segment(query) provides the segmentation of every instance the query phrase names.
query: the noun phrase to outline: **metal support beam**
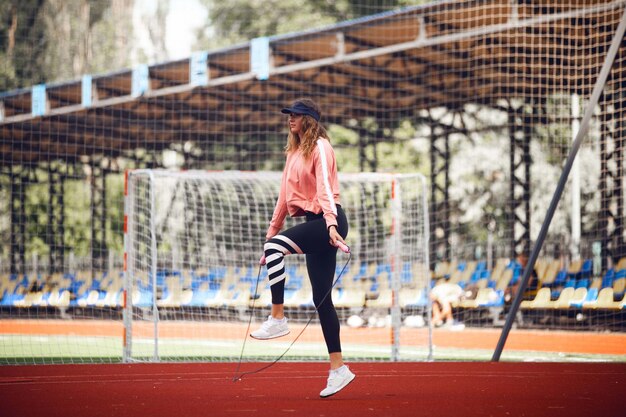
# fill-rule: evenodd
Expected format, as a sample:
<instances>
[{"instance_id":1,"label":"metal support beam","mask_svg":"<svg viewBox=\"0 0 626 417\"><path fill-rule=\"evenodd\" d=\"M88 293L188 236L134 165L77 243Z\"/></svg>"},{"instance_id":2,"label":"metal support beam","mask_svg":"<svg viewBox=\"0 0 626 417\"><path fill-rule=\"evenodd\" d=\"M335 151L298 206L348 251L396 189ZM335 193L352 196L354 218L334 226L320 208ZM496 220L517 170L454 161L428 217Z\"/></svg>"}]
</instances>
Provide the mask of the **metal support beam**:
<instances>
[{"instance_id":1,"label":"metal support beam","mask_svg":"<svg viewBox=\"0 0 626 417\"><path fill-rule=\"evenodd\" d=\"M451 256L451 249L449 241L450 233L450 224L449 217L450 213L449 194L450 179L449 174L450 153L449 144L449 136L448 132L441 133L439 128L431 127L430 156L431 174L431 187L430 206L429 210L430 216L430 237L431 247L430 252L436 255L430 257L431 268L433 271L438 257L442 257L446 260L450 260Z\"/></svg>"},{"instance_id":2,"label":"metal support beam","mask_svg":"<svg viewBox=\"0 0 626 417\"><path fill-rule=\"evenodd\" d=\"M15 165L10 167L10 181L11 185L10 202L11 223L10 228L11 235L10 238L10 274L22 274L26 273L26 207L26 190L28 185L31 181L31 171L30 167L21 165Z\"/></svg>"},{"instance_id":3,"label":"metal support beam","mask_svg":"<svg viewBox=\"0 0 626 417\"><path fill-rule=\"evenodd\" d=\"M61 166L48 163L48 219L46 241L49 247L49 264L48 266L50 274L63 271L65 256L65 248L64 239L65 229L64 227L65 221L64 210L65 212L64 195L65 191L64 186L65 176L62 172L63 168Z\"/></svg>"},{"instance_id":4,"label":"metal support beam","mask_svg":"<svg viewBox=\"0 0 626 417\"><path fill-rule=\"evenodd\" d=\"M532 133L532 115L527 113L527 107L523 105L517 109L509 108L509 121L508 121L510 141L510 204L507 229L510 233L510 256L515 257L521 254L528 254L530 247L530 169L531 165L530 144Z\"/></svg>"},{"instance_id":5,"label":"metal support beam","mask_svg":"<svg viewBox=\"0 0 626 417\"><path fill-rule=\"evenodd\" d=\"M102 167L100 159L92 158L89 163L90 169L91 203L91 239L92 277L101 276L107 267L108 255L106 240L106 180L107 168Z\"/></svg>"},{"instance_id":6,"label":"metal support beam","mask_svg":"<svg viewBox=\"0 0 626 417\"><path fill-rule=\"evenodd\" d=\"M601 236L602 270L605 271L616 263L621 257L626 256L626 243L624 239L624 211L625 207L624 200L625 173L623 165L624 149L626 138L626 126L622 118L626 116L626 106L622 100L613 100L615 106L612 113L612 120L603 119L602 124L602 136L600 142L600 161L601 165L599 189L601 194L600 201L601 206L600 211L599 225ZM605 105L601 106L602 114L610 114L609 108Z\"/></svg>"}]
</instances>

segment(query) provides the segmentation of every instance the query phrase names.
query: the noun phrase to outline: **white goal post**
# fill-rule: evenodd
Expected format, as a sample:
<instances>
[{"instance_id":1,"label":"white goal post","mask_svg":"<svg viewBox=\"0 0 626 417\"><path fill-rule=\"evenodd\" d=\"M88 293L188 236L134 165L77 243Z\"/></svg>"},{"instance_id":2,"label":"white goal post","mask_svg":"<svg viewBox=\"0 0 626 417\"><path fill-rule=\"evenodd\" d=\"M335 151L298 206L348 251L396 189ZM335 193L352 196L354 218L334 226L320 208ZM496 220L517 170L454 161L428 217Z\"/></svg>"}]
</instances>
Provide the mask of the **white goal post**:
<instances>
[{"instance_id":1,"label":"white goal post","mask_svg":"<svg viewBox=\"0 0 626 417\"><path fill-rule=\"evenodd\" d=\"M266 232L279 191L281 172L132 170L126 173L124 244L124 361L147 361L195 360L236 361L241 353L251 315L253 330L269 314L270 298L266 269L258 266ZM429 229L425 179L421 174L341 173L341 198L350 226L347 242L351 249L351 257L338 251L336 275L346 268L334 287L332 296L342 324L342 347L345 357L351 360L426 360L432 357L429 290L430 278L428 252ZM303 255L286 257L287 274L285 304L292 334L274 341L245 340L244 360L259 361L272 360L285 351L313 314L314 320L284 357L289 360L325 360L327 356L312 298ZM284 227L289 227L304 219L288 218Z\"/></svg>"}]
</instances>

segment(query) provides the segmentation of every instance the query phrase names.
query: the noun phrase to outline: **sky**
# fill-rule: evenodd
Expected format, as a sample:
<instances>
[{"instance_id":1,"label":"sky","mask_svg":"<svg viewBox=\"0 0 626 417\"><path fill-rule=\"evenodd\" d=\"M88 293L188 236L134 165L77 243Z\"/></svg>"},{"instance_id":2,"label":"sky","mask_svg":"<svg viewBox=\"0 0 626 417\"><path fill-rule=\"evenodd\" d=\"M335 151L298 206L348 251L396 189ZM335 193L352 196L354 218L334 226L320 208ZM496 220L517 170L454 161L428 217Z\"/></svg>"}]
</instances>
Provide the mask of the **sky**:
<instances>
[{"instance_id":1,"label":"sky","mask_svg":"<svg viewBox=\"0 0 626 417\"><path fill-rule=\"evenodd\" d=\"M205 23L207 18L207 10L196 0L170 0L169 13L166 22L166 42L167 56L164 60L175 60L190 56L195 39L194 31ZM145 16L153 15L156 8L156 0L136 0L133 20L136 34L140 47L145 51L148 56L153 56L154 48L150 40L147 27L145 21ZM138 57L135 53L135 61Z\"/></svg>"}]
</instances>

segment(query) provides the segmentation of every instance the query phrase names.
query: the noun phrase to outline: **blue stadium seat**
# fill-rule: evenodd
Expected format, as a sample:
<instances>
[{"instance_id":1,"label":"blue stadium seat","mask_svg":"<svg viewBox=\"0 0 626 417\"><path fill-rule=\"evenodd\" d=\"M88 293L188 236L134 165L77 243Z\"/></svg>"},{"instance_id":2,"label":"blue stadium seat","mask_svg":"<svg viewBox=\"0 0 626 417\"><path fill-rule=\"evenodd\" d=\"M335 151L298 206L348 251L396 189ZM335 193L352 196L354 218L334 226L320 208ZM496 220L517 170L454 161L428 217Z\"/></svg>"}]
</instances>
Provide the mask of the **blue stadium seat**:
<instances>
[{"instance_id":1,"label":"blue stadium seat","mask_svg":"<svg viewBox=\"0 0 626 417\"><path fill-rule=\"evenodd\" d=\"M610 287L612 287L615 275L615 270L611 268L607 270L602 279L602 281L601 288Z\"/></svg>"},{"instance_id":2,"label":"blue stadium seat","mask_svg":"<svg viewBox=\"0 0 626 417\"><path fill-rule=\"evenodd\" d=\"M5 294L5 295L0 301L0 305L3 306L14 306L17 302L22 301L24 300L25 296L24 294L11 293L9 294Z\"/></svg>"},{"instance_id":3,"label":"blue stadium seat","mask_svg":"<svg viewBox=\"0 0 626 417\"><path fill-rule=\"evenodd\" d=\"M590 283L589 284L589 279L585 278L584 279L580 279L576 281L575 289L576 288L588 288Z\"/></svg>"},{"instance_id":4,"label":"blue stadium seat","mask_svg":"<svg viewBox=\"0 0 626 417\"><path fill-rule=\"evenodd\" d=\"M139 307L147 307L152 306L153 302L152 298L152 292L144 289L140 289L142 290L139 290L139 296L137 300L133 300L133 305Z\"/></svg>"},{"instance_id":5,"label":"blue stadium seat","mask_svg":"<svg viewBox=\"0 0 626 417\"><path fill-rule=\"evenodd\" d=\"M597 299L598 295L598 289L596 288L592 288L588 290L586 295L584 299L580 301L576 301L570 302L570 307L577 308L582 308L585 303L588 303L593 302Z\"/></svg>"},{"instance_id":6,"label":"blue stadium seat","mask_svg":"<svg viewBox=\"0 0 626 417\"><path fill-rule=\"evenodd\" d=\"M214 290L193 290L193 294L191 300L188 305L191 306L201 307L206 305L208 299L210 299L218 291Z\"/></svg>"},{"instance_id":7,"label":"blue stadium seat","mask_svg":"<svg viewBox=\"0 0 626 417\"><path fill-rule=\"evenodd\" d=\"M583 279L587 279L587 280L591 279L593 272L593 261L590 259L586 259L583 263L580 273L580 278Z\"/></svg>"},{"instance_id":8,"label":"blue stadium seat","mask_svg":"<svg viewBox=\"0 0 626 417\"><path fill-rule=\"evenodd\" d=\"M492 293L493 297L494 298L490 297L488 301L483 303L479 303L478 306L481 307L500 307L504 305L504 291L502 290L497 290Z\"/></svg>"},{"instance_id":9,"label":"blue stadium seat","mask_svg":"<svg viewBox=\"0 0 626 417\"><path fill-rule=\"evenodd\" d=\"M553 285L556 286L560 286L564 285L567 279L567 270L563 269L558 272Z\"/></svg>"}]
</instances>

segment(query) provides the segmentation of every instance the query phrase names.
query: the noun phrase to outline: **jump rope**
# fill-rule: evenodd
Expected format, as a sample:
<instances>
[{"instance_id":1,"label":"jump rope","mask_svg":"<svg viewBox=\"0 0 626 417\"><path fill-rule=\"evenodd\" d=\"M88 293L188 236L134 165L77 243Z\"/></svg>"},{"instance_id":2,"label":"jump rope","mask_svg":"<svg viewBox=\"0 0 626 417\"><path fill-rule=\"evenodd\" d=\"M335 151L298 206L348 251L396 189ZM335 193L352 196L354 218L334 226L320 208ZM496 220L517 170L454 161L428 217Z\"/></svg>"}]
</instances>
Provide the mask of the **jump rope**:
<instances>
[{"instance_id":1,"label":"jump rope","mask_svg":"<svg viewBox=\"0 0 626 417\"><path fill-rule=\"evenodd\" d=\"M255 370L239 373L245 348L246 342L248 337L255 308L255 303L258 296L258 287L262 269L265 264L265 256L262 256L259 262L259 266L251 310L245 335L238 363L233 379L233 383L241 380L244 376L259 373L271 367L284 357L310 324L314 318L318 311L318 307L311 313L309 318L304 327L286 349L283 353L278 356L275 360ZM336 243L338 248L349 256L340 272L337 276L330 288L324 296L319 304L321 306L331 293L337 283L345 271L351 259L352 255L349 247L342 242L338 241Z\"/></svg>"}]
</instances>

